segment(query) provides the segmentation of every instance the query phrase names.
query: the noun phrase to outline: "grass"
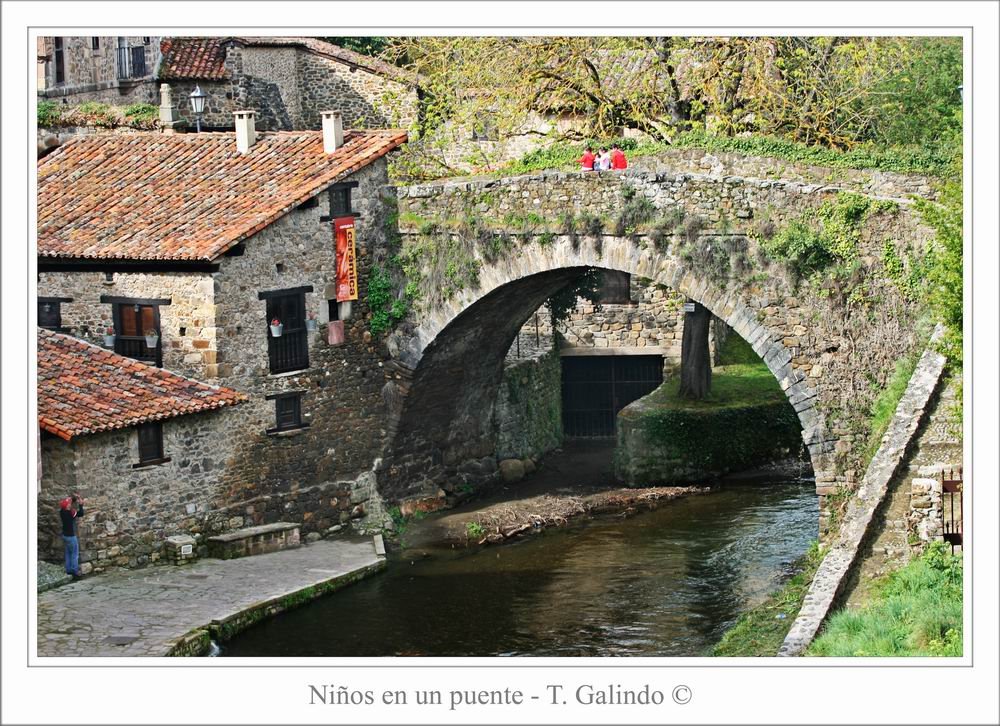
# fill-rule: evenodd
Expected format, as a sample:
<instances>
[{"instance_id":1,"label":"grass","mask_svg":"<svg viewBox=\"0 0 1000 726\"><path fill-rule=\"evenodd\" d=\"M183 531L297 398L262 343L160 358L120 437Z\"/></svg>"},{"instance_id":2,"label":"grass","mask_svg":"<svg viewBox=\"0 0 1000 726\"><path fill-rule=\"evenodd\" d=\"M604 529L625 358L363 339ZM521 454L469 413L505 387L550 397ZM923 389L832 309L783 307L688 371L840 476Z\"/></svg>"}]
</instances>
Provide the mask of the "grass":
<instances>
[{"instance_id":1,"label":"grass","mask_svg":"<svg viewBox=\"0 0 1000 726\"><path fill-rule=\"evenodd\" d=\"M822 558L818 544L814 541L809 550L794 564L795 574L776 592L760 605L744 613L735 624L712 649L710 655L722 657L770 657L776 654L796 616Z\"/></svg>"},{"instance_id":2,"label":"grass","mask_svg":"<svg viewBox=\"0 0 1000 726\"><path fill-rule=\"evenodd\" d=\"M678 386L675 381L668 382L649 395L647 399L650 405L661 409L708 410L730 407L741 407L751 404L784 401L785 395L772 374L762 362L757 364L737 364L715 367L712 373L711 391L705 399L698 401L682 398L678 394Z\"/></svg>"},{"instance_id":3,"label":"grass","mask_svg":"<svg viewBox=\"0 0 1000 726\"><path fill-rule=\"evenodd\" d=\"M920 354L915 353L897 361L894 372L885 387L873 403L871 410L871 429L866 450L866 461L870 462L878 450L882 438L887 430L898 405L906 389L918 362Z\"/></svg>"},{"instance_id":4,"label":"grass","mask_svg":"<svg viewBox=\"0 0 1000 726\"><path fill-rule=\"evenodd\" d=\"M761 359L747 341L737 333L731 332L726 338L724 343L718 351L718 362L721 367L735 364L758 365L764 365Z\"/></svg>"},{"instance_id":5,"label":"grass","mask_svg":"<svg viewBox=\"0 0 1000 726\"><path fill-rule=\"evenodd\" d=\"M933 543L923 555L887 577L878 586L872 598L860 610L841 610L830 617L822 633L808 649L807 655L822 656L943 656L958 657L962 656L963 608L962 578L963 570L961 558L952 555L944 543Z\"/></svg>"}]
</instances>

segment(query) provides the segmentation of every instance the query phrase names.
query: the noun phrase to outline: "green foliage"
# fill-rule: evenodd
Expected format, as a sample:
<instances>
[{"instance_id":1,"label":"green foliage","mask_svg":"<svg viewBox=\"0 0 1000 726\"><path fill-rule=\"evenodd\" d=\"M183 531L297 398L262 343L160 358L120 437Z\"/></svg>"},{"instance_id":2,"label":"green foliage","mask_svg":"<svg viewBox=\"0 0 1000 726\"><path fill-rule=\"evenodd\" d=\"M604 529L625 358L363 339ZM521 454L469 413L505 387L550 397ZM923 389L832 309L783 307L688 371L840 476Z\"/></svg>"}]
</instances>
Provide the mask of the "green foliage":
<instances>
[{"instance_id":1,"label":"green foliage","mask_svg":"<svg viewBox=\"0 0 1000 726\"><path fill-rule=\"evenodd\" d=\"M479 540L485 535L485 531L481 524L474 521L466 522L466 533L468 539L472 539Z\"/></svg>"},{"instance_id":2,"label":"green foliage","mask_svg":"<svg viewBox=\"0 0 1000 726\"><path fill-rule=\"evenodd\" d=\"M339 37L323 37L321 39L338 46L365 55L376 56L385 51L389 43L389 38L384 37L337 36Z\"/></svg>"},{"instance_id":3,"label":"green foliage","mask_svg":"<svg viewBox=\"0 0 1000 726\"><path fill-rule=\"evenodd\" d=\"M951 168L951 177L943 184L938 203L917 198L915 206L923 222L935 230L934 245L930 255L928 275L929 287L928 297L931 309L936 318L947 326L943 347L951 365L961 368L963 359L963 204L961 168L957 159Z\"/></svg>"},{"instance_id":4,"label":"green foliage","mask_svg":"<svg viewBox=\"0 0 1000 726\"><path fill-rule=\"evenodd\" d=\"M641 456L653 455L663 461L681 461L687 466L704 471L727 471L754 465L780 454L799 451L801 447L801 426L797 416L774 377L763 363L755 365L737 365L718 367L713 370L711 391L705 398L695 400L680 396L675 380L669 380L644 399L641 407L625 410L620 416L643 433L644 451Z\"/></svg>"},{"instance_id":5,"label":"green foliage","mask_svg":"<svg viewBox=\"0 0 1000 726\"><path fill-rule=\"evenodd\" d=\"M77 126L89 126L103 128L127 127L141 129L154 129L159 126L158 107L148 104L138 103L123 107L119 107L97 102L87 102L74 106L67 106L51 101L39 101L38 106L38 126L55 128Z\"/></svg>"},{"instance_id":6,"label":"green foliage","mask_svg":"<svg viewBox=\"0 0 1000 726\"><path fill-rule=\"evenodd\" d=\"M905 391L919 359L920 353L914 353L909 356L899 359L891 378L872 404L870 432L866 450L866 461L870 461L879 448L882 438L887 430L898 405Z\"/></svg>"},{"instance_id":7,"label":"green foliage","mask_svg":"<svg viewBox=\"0 0 1000 726\"><path fill-rule=\"evenodd\" d=\"M754 156L760 156L843 169L865 169L906 173L920 173L938 175L946 171L952 157L951 152L919 147L886 148L870 144L859 144L848 151L844 151L767 136L752 136L730 137L713 135L702 131L691 131L678 135L671 145L676 148L696 148L714 152L729 152Z\"/></svg>"},{"instance_id":8,"label":"green foliage","mask_svg":"<svg viewBox=\"0 0 1000 726\"><path fill-rule=\"evenodd\" d=\"M890 575L880 583L871 599L861 609L845 609L831 615L821 634L809 648L806 655L867 657L926 656L960 657L962 653L963 611L963 574L962 559L951 554L944 543L937 542L930 545L924 554Z\"/></svg>"},{"instance_id":9,"label":"green foliage","mask_svg":"<svg viewBox=\"0 0 1000 726\"><path fill-rule=\"evenodd\" d=\"M676 206L665 211L660 218L651 223L648 233L648 237L657 251L662 252L668 251L672 235L683 235L686 231L684 207Z\"/></svg>"},{"instance_id":10,"label":"green foliage","mask_svg":"<svg viewBox=\"0 0 1000 726\"><path fill-rule=\"evenodd\" d=\"M842 192L832 201L826 201L816 211L792 220L772 236L761 240L761 249L769 259L784 263L796 281L812 276L827 269L833 264L848 265L855 261L861 240L862 225L871 215L895 212L899 207L892 202L872 200L857 194Z\"/></svg>"},{"instance_id":11,"label":"green foliage","mask_svg":"<svg viewBox=\"0 0 1000 726\"><path fill-rule=\"evenodd\" d=\"M897 249L895 241L885 240L883 244L882 257L883 269L886 276L907 300L915 301L922 298L925 290L925 283L928 273L928 265L921 259L910 256L905 261Z\"/></svg>"},{"instance_id":12,"label":"green foliage","mask_svg":"<svg viewBox=\"0 0 1000 726\"><path fill-rule=\"evenodd\" d=\"M621 210L615 224L614 232L616 236L629 236L633 242L637 240L640 228L652 220L656 216L657 210L654 204L644 195L636 195L630 187L626 187L626 190L631 192Z\"/></svg>"},{"instance_id":13,"label":"green foliage","mask_svg":"<svg viewBox=\"0 0 1000 726\"><path fill-rule=\"evenodd\" d=\"M688 241L681 247L680 256L685 262L718 283L725 283L734 271L739 274L748 270L751 264L747 255L748 244L745 237L737 235L721 235L710 237L697 238Z\"/></svg>"},{"instance_id":14,"label":"green foliage","mask_svg":"<svg viewBox=\"0 0 1000 726\"><path fill-rule=\"evenodd\" d=\"M145 103L136 103L125 107L123 111L125 118L134 123L150 123L158 119L159 109L157 106Z\"/></svg>"},{"instance_id":15,"label":"green foliage","mask_svg":"<svg viewBox=\"0 0 1000 726\"><path fill-rule=\"evenodd\" d=\"M578 298L586 299L594 305L598 305L601 282L601 272L596 268L587 268L576 280L563 288L548 299L547 304L550 311L553 327L567 319L576 306Z\"/></svg>"},{"instance_id":16,"label":"green foliage","mask_svg":"<svg viewBox=\"0 0 1000 726\"><path fill-rule=\"evenodd\" d=\"M37 123L39 127L51 127L57 125L61 116L59 106L55 101L39 101L37 105Z\"/></svg>"},{"instance_id":17,"label":"green foliage","mask_svg":"<svg viewBox=\"0 0 1000 726\"><path fill-rule=\"evenodd\" d=\"M740 365L753 365L760 366L763 362L747 341L737 333L730 331L723 344L719 345L716 356L719 366Z\"/></svg>"},{"instance_id":18,"label":"green foliage","mask_svg":"<svg viewBox=\"0 0 1000 726\"><path fill-rule=\"evenodd\" d=\"M772 657L777 653L798 613L817 569L822 561L823 554L817 542L813 542L806 554L796 561L793 568L795 574L777 591L764 602L741 615L735 624L712 649L711 655L719 657Z\"/></svg>"},{"instance_id":19,"label":"green foliage","mask_svg":"<svg viewBox=\"0 0 1000 726\"><path fill-rule=\"evenodd\" d=\"M409 305L406 300L395 297L395 285L391 276L382 266L374 265L368 275L366 301L371 313L371 318L369 322L369 330L374 337L387 332L397 323L404 318L409 311Z\"/></svg>"}]
</instances>

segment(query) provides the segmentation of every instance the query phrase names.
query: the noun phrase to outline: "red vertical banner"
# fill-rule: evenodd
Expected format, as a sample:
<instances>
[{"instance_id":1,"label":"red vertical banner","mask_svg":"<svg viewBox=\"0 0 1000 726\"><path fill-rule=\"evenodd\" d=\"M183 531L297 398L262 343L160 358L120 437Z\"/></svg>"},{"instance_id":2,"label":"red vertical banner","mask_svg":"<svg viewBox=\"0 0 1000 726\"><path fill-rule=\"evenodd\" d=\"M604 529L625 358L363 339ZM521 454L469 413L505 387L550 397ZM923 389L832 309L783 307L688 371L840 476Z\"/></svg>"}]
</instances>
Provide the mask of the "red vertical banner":
<instances>
[{"instance_id":1,"label":"red vertical banner","mask_svg":"<svg viewBox=\"0 0 1000 726\"><path fill-rule=\"evenodd\" d=\"M336 293L338 302L354 300L358 299L358 287L354 217L342 217L334 220L334 231L336 250Z\"/></svg>"}]
</instances>

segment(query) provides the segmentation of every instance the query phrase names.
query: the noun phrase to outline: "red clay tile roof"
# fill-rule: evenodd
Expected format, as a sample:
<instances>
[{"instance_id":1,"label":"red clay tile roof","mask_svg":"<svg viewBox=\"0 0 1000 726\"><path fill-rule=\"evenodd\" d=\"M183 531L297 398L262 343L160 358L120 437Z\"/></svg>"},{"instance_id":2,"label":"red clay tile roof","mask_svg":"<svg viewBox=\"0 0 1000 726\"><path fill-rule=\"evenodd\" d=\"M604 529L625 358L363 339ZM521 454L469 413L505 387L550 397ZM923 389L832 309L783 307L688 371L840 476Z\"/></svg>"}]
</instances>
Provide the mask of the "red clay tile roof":
<instances>
[{"instance_id":1,"label":"red clay tile roof","mask_svg":"<svg viewBox=\"0 0 1000 726\"><path fill-rule=\"evenodd\" d=\"M38 329L38 420L41 428L66 440L82 435L124 428L135 425L238 404L247 400L247 396L231 389L211 386L125 357L70 336Z\"/></svg>"},{"instance_id":2,"label":"red clay tile roof","mask_svg":"<svg viewBox=\"0 0 1000 726\"><path fill-rule=\"evenodd\" d=\"M227 76L224 64L226 54L224 44L227 38L187 38L169 37L161 40L160 48L162 57L158 75L161 80L224 80Z\"/></svg>"},{"instance_id":3,"label":"red clay tile roof","mask_svg":"<svg viewBox=\"0 0 1000 726\"><path fill-rule=\"evenodd\" d=\"M168 37L161 41L162 59L158 75L161 80L222 80L229 77L225 67L226 43L236 43L250 47L261 46L299 47L316 54L408 84L415 84L418 79L416 75L377 58L354 52L322 40L310 37Z\"/></svg>"},{"instance_id":4,"label":"red clay tile roof","mask_svg":"<svg viewBox=\"0 0 1000 726\"><path fill-rule=\"evenodd\" d=\"M405 131L397 130L345 131L345 144L333 154L324 153L321 131L259 133L257 142L245 155L237 152L234 133L164 134L153 132L122 135L104 134L76 138L41 160L38 165L38 256L48 258L139 260L211 261L338 180L372 163L407 141Z\"/></svg>"}]
</instances>

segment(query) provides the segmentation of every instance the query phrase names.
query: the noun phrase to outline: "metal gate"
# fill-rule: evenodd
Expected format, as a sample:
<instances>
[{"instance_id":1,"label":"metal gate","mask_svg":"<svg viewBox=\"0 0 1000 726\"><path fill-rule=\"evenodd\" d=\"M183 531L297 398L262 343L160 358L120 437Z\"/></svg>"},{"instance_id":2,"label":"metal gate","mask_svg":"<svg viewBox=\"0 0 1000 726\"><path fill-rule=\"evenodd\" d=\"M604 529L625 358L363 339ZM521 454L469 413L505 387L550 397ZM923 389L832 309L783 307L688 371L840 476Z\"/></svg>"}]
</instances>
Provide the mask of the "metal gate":
<instances>
[{"instance_id":1,"label":"metal gate","mask_svg":"<svg viewBox=\"0 0 1000 726\"><path fill-rule=\"evenodd\" d=\"M961 467L957 469L941 473L942 485L942 510L944 535L944 541L950 544L954 553L956 547L963 548L963 471Z\"/></svg>"},{"instance_id":2,"label":"metal gate","mask_svg":"<svg viewBox=\"0 0 1000 726\"><path fill-rule=\"evenodd\" d=\"M564 432L567 437L610 437L615 435L617 414L623 407L654 390L662 383L663 359L660 355L636 356L570 356L562 358L562 401Z\"/></svg>"}]
</instances>

